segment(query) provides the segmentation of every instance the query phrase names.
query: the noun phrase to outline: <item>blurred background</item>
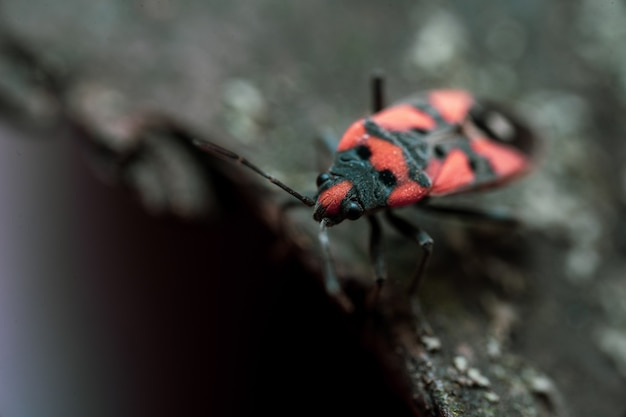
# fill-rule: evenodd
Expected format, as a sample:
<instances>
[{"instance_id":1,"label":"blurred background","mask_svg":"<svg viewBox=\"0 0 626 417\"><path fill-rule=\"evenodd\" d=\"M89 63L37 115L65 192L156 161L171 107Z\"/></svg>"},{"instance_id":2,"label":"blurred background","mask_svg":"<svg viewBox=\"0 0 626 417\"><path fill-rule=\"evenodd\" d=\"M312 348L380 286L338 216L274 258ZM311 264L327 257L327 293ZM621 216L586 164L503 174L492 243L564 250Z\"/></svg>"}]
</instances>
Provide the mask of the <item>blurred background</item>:
<instances>
[{"instance_id":1,"label":"blurred background","mask_svg":"<svg viewBox=\"0 0 626 417\"><path fill-rule=\"evenodd\" d=\"M153 160L119 176L93 145L94 141L123 154L136 145L134 114L154 110L205 136L242 152L296 189L313 192L316 175L326 162L318 162L315 138L323 132L338 136L351 122L369 112L368 79L374 69L385 70L390 102L421 90L444 87L462 87L516 110L544 141L536 172L509 188L477 198L477 205L511 208L523 219L530 234L520 290L513 297L518 323L510 349L550 375L572 416L624 416L626 383L626 145L626 3L606 0L510 1L457 0L444 2L347 0L281 1L114 0L103 2L68 0L61 2L2 0L0 4L0 410L2 417L171 415L186 412L213 415L247 415L262 409L286 415L286 405L314 407L318 401L292 389L276 397L296 376L286 369L297 367L311 396L315 378L328 378L328 395L357 399L350 386L363 369L328 319L328 306L319 306L320 289L282 270L272 274L267 255L269 234L220 191L220 181L201 182L179 149L164 142L151 149ZM337 233L338 251L365 251L350 236L361 234L356 223ZM305 210L295 216L300 228L316 227ZM299 322L290 339L282 336L292 319ZM175 180L160 179L158 172L164 165ZM180 152L177 164L168 165L164 158ZM438 303L431 298L426 304L431 312Z\"/></svg>"}]
</instances>

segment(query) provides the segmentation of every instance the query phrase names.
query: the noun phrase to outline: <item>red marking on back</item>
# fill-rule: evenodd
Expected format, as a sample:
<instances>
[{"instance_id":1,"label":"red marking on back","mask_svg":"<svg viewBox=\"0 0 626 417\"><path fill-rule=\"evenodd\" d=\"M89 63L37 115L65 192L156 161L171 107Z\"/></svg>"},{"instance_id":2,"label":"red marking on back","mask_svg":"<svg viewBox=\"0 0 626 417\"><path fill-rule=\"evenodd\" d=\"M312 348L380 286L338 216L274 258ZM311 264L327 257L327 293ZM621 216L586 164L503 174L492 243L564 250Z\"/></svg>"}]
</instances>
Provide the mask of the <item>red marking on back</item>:
<instances>
[{"instance_id":1,"label":"red marking on back","mask_svg":"<svg viewBox=\"0 0 626 417\"><path fill-rule=\"evenodd\" d=\"M520 151L510 146L496 143L486 138L476 138L471 141L470 145L474 151L488 159L494 171L501 180L523 173L529 166L529 160Z\"/></svg>"},{"instance_id":2,"label":"red marking on back","mask_svg":"<svg viewBox=\"0 0 626 417\"><path fill-rule=\"evenodd\" d=\"M451 193L459 190L471 185L474 180L475 176L471 168L466 154L459 149L452 149L449 153L444 161L437 167L434 159L431 163L434 167L427 169L427 173L432 172L434 181L430 194L434 196Z\"/></svg>"},{"instance_id":3,"label":"red marking on back","mask_svg":"<svg viewBox=\"0 0 626 417\"><path fill-rule=\"evenodd\" d=\"M407 181L409 174L408 167L401 148L387 141L375 137L371 137L367 139L366 143L370 150L371 151L370 162L374 168L378 171L388 170L392 172L396 178L397 183L403 183Z\"/></svg>"},{"instance_id":4,"label":"red marking on back","mask_svg":"<svg viewBox=\"0 0 626 417\"><path fill-rule=\"evenodd\" d=\"M442 116L447 122L454 124L460 123L465 119L470 108L474 100L468 92L461 90L434 90L429 93L429 99L431 104Z\"/></svg>"},{"instance_id":5,"label":"red marking on back","mask_svg":"<svg viewBox=\"0 0 626 417\"><path fill-rule=\"evenodd\" d=\"M363 120L359 120L351 125L344 134L338 145L337 150L339 152L347 150L355 147L360 144L364 142L367 137L367 135L364 127Z\"/></svg>"},{"instance_id":6,"label":"red marking on back","mask_svg":"<svg viewBox=\"0 0 626 417\"><path fill-rule=\"evenodd\" d=\"M423 198L423 196L430 190L421 186L416 182L412 181L408 181L400 185L397 185L388 197L387 204L390 207L399 207L409 205L415 203Z\"/></svg>"},{"instance_id":7,"label":"red marking on back","mask_svg":"<svg viewBox=\"0 0 626 417\"><path fill-rule=\"evenodd\" d=\"M401 131L411 129L415 129L430 130L436 127L436 122L432 117L408 104L400 104L373 115L371 119L385 129L395 131ZM364 143L367 139L368 135L364 127L364 119L361 119L350 126L344 134L338 145L337 150L339 152L353 148Z\"/></svg>"},{"instance_id":8,"label":"red marking on back","mask_svg":"<svg viewBox=\"0 0 626 417\"><path fill-rule=\"evenodd\" d=\"M432 117L410 105L406 104L400 104L375 114L371 119L387 130L401 131L405 130L414 129L430 130L436 128L436 122Z\"/></svg>"},{"instance_id":9,"label":"red marking on back","mask_svg":"<svg viewBox=\"0 0 626 417\"><path fill-rule=\"evenodd\" d=\"M328 216L333 216L338 214L341 207L341 203L353 185L350 181L346 180L336 184L321 193L318 198L317 205L325 208L324 214Z\"/></svg>"},{"instance_id":10,"label":"red marking on back","mask_svg":"<svg viewBox=\"0 0 626 417\"><path fill-rule=\"evenodd\" d=\"M409 178L409 168L405 159L401 148L387 141L374 137L370 137L366 142L371 152L370 162L377 171L390 170L396 178L396 184L393 190L390 194L386 202L388 207L398 207L412 204L418 201L426 194L428 190Z\"/></svg>"}]
</instances>

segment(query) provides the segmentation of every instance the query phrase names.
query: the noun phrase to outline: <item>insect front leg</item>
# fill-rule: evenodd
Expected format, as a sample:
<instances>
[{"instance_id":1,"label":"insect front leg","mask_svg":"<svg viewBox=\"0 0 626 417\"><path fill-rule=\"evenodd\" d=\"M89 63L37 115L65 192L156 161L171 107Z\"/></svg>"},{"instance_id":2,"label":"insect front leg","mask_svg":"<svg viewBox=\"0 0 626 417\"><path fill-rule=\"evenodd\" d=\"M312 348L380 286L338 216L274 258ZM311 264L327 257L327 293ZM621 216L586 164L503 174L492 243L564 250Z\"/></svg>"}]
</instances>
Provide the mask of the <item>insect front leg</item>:
<instances>
[{"instance_id":1,"label":"insect front leg","mask_svg":"<svg viewBox=\"0 0 626 417\"><path fill-rule=\"evenodd\" d=\"M432 238L424 231L420 228L397 216L392 211L388 210L386 212L386 216L391 225L400 233L406 237L416 242L422 249L424 253L418 263L416 272L409 286L408 290L410 295L415 294L418 288L427 264L431 256L434 242Z\"/></svg>"},{"instance_id":2,"label":"insect front leg","mask_svg":"<svg viewBox=\"0 0 626 417\"><path fill-rule=\"evenodd\" d=\"M354 308L353 304L343 291L336 274L329 244L327 219L323 219L320 223L319 239L322 251L323 270L325 283L325 289L329 296L333 297L346 312L352 312Z\"/></svg>"},{"instance_id":3,"label":"insect front leg","mask_svg":"<svg viewBox=\"0 0 626 417\"><path fill-rule=\"evenodd\" d=\"M329 130L326 129L319 132L315 138L315 143L317 150L317 157L320 161L325 160L323 164L325 168L328 165L326 160L332 160L336 151L337 144L339 143L339 138Z\"/></svg>"},{"instance_id":4,"label":"insect front leg","mask_svg":"<svg viewBox=\"0 0 626 417\"><path fill-rule=\"evenodd\" d=\"M335 272L331 254L330 245L328 236L326 220L325 219L320 223L319 240L322 251L322 258L324 270L325 286L326 291L331 295L335 296L341 292L341 287L336 275Z\"/></svg>"}]
</instances>

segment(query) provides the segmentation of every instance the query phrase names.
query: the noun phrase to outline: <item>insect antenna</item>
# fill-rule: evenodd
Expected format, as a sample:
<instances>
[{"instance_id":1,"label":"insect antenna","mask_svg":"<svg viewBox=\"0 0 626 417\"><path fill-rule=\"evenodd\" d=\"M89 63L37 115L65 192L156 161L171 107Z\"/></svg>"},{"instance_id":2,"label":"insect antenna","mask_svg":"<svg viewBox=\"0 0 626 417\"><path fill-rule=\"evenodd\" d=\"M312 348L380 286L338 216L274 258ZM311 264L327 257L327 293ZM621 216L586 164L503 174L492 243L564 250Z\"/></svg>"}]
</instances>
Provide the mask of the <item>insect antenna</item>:
<instances>
[{"instance_id":1,"label":"insect antenna","mask_svg":"<svg viewBox=\"0 0 626 417\"><path fill-rule=\"evenodd\" d=\"M372 75L371 83L372 103L372 112L377 113L381 111L385 106L384 81L384 76L381 72L377 72Z\"/></svg>"},{"instance_id":2,"label":"insect antenna","mask_svg":"<svg viewBox=\"0 0 626 417\"><path fill-rule=\"evenodd\" d=\"M315 205L315 201L311 198L303 195L293 189L274 177L268 174L247 159L227 149L213 143L204 141L194 140L195 144L202 149L210 153L225 159L231 159L253 171L271 182L302 202L304 205L311 207Z\"/></svg>"}]
</instances>

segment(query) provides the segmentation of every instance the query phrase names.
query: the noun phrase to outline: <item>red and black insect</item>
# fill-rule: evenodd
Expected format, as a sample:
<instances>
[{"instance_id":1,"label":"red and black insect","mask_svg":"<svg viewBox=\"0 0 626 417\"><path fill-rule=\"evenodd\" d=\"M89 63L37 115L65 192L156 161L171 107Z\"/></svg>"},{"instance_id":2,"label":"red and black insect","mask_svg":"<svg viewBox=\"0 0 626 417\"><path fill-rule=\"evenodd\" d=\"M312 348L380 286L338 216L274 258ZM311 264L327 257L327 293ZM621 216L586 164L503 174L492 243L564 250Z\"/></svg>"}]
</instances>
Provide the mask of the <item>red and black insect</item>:
<instances>
[{"instance_id":1,"label":"red and black insect","mask_svg":"<svg viewBox=\"0 0 626 417\"><path fill-rule=\"evenodd\" d=\"M501 185L523 174L531 167L535 140L530 131L515 119L496 106L478 101L468 92L460 90L436 90L423 93L385 109L383 103L382 78L375 77L372 84L374 114L352 124L339 141L333 165L317 177L318 192L315 199L302 195L264 172L246 159L213 143L200 143L205 150L236 160L269 180L308 206L314 206L313 218L321 224L319 238L323 250L327 288L330 293L337 294L341 291L332 266L327 233L327 228L338 224L346 219L353 220L366 216L371 226L370 253L377 280L381 285L386 276L381 240L381 229L375 213L384 211L389 222L403 234L415 241L424 249L424 254L418 264L417 272L409 290L415 291L431 253L433 241L427 233L394 214L391 209L411 205L469 215L494 218L493 214L460 209L438 208L430 204L431 198Z\"/></svg>"}]
</instances>

